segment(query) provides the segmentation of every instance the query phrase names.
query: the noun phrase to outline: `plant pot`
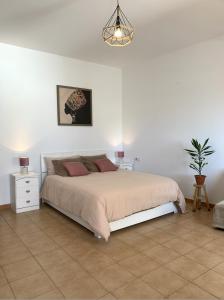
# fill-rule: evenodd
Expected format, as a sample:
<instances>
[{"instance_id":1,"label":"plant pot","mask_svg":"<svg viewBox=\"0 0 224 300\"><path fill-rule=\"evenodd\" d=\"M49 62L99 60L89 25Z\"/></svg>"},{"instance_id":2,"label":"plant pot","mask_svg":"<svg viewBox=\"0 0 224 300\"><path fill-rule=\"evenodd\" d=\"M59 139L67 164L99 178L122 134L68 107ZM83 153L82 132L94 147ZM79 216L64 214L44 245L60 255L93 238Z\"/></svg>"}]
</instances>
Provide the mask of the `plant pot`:
<instances>
[{"instance_id":1,"label":"plant pot","mask_svg":"<svg viewBox=\"0 0 224 300\"><path fill-rule=\"evenodd\" d=\"M204 175L195 175L196 184L199 185L203 185L205 182L206 176Z\"/></svg>"}]
</instances>

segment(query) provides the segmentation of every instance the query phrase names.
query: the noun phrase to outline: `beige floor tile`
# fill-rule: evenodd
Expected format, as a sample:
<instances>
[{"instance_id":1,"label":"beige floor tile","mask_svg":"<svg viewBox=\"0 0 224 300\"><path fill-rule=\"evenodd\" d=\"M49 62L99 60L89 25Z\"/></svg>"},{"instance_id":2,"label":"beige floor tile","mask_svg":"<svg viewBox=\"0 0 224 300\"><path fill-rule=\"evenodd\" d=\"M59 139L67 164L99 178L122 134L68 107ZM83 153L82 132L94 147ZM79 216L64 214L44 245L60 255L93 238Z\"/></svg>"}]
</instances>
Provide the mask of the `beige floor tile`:
<instances>
[{"instance_id":1,"label":"beige floor tile","mask_svg":"<svg viewBox=\"0 0 224 300\"><path fill-rule=\"evenodd\" d=\"M79 263L81 264L83 268L92 273L93 272L97 272L102 270L110 265L114 264L114 260L113 260L108 256L98 251L94 250L90 250L89 252L84 255L79 259Z\"/></svg>"},{"instance_id":2,"label":"beige floor tile","mask_svg":"<svg viewBox=\"0 0 224 300\"><path fill-rule=\"evenodd\" d=\"M216 228L212 227L207 227L207 230L204 232L207 234L217 238L223 238L224 234L223 229Z\"/></svg>"},{"instance_id":3,"label":"beige floor tile","mask_svg":"<svg viewBox=\"0 0 224 300\"><path fill-rule=\"evenodd\" d=\"M195 216L195 218L192 218L188 220L187 221L182 223L182 226L193 231L199 230L204 228L207 222L206 220L206 223L204 218L200 218L199 216Z\"/></svg>"},{"instance_id":4,"label":"beige floor tile","mask_svg":"<svg viewBox=\"0 0 224 300\"><path fill-rule=\"evenodd\" d=\"M11 283L10 284L16 296L16 298L25 299L29 299L34 298L38 296L54 289L54 287L53 283L49 280L47 276L44 272L40 272L40 273L15 281Z\"/></svg>"},{"instance_id":5,"label":"beige floor tile","mask_svg":"<svg viewBox=\"0 0 224 300\"><path fill-rule=\"evenodd\" d=\"M94 248L86 241L84 241L80 239L76 239L70 243L63 246L63 248L65 251L67 253L72 257L77 260L78 259L84 255L91 249Z\"/></svg>"},{"instance_id":6,"label":"beige floor tile","mask_svg":"<svg viewBox=\"0 0 224 300\"><path fill-rule=\"evenodd\" d=\"M113 237L118 239L122 242L124 242L129 245L134 245L140 240L144 238L145 237L141 234L135 231L133 231L129 229L130 230L125 230L117 231L113 233L112 232Z\"/></svg>"},{"instance_id":7,"label":"beige floor tile","mask_svg":"<svg viewBox=\"0 0 224 300\"><path fill-rule=\"evenodd\" d=\"M216 228L212 227L211 228L211 223L205 225L204 226L200 226L200 228L196 228L194 231L194 232L207 235L208 236L210 236L216 238L222 238L223 236L223 230L221 229Z\"/></svg>"},{"instance_id":8,"label":"beige floor tile","mask_svg":"<svg viewBox=\"0 0 224 300\"><path fill-rule=\"evenodd\" d=\"M7 281L4 273L1 267L0 268L0 287L7 284Z\"/></svg>"},{"instance_id":9,"label":"beige floor tile","mask_svg":"<svg viewBox=\"0 0 224 300\"><path fill-rule=\"evenodd\" d=\"M167 216L163 216L161 217L156 218L152 220L151 219L152 225L156 228L162 228L167 226L168 225L173 224L173 221L169 218Z\"/></svg>"},{"instance_id":10,"label":"beige floor tile","mask_svg":"<svg viewBox=\"0 0 224 300\"><path fill-rule=\"evenodd\" d=\"M165 266L168 268L172 271L176 273L185 279L190 281L198 277L202 274L209 270L208 269L208 268L204 266L199 264L192 260L186 257L182 256L180 257Z\"/></svg>"},{"instance_id":11,"label":"beige floor tile","mask_svg":"<svg viewBox=\"0 0 224 300\"><path fill-rule=\"evenodd\" d=\"M15 233L11 233L13 234L8 234L1 236L0 237L0 250L6 249L7 248L11 248L23 245L22 241L21 241Z\"/></svg>"},{"instance_id":12,"label":"beige floor tile","mask_svg":"<svg viewBox=\"0 0 224 300\"><path fill-rule=\"evenodd\" d=\"M83 298L99 298L111 300L115 299L115 290L121 293L117 298L144 298L146 292L148 300L156 287L136 279L151 277L160 288L159 273L166 295L168 289L173 291L173 298L197 298L212 299L211 292L218 297L222 292L224 256L223 252L224 246L223 231L214 230L211 226L211 214L203 209L195 214L190 211L184 215L171 215L139 224L112 234L108 243L102 240L94 239L92 234L81 226L49 207L44 205L40 210L17 215L10 210L0 211L0 299L3 294L9 298L14 296L7 283L6 273L13 274L10 280L12 285L20 281L21 291L26 297L54 298L63 299L64 295L56 287L63 289L66 283L65 291L68 298L78 297ZM34 296L30 291L35 280L35 285L46 287L42 281L50 283L49 289L38 291L34 290ZM104 292L102 294L97 292L93 295L89 293L84 276L91 287L97 291L99 286ZM203 281L203 286L194 285L188 280L199 280ZM207 268L214 268L212 277L210 272L201 274ZM44 275L40 268L40 262L49 276ZM204 292L204 285L213 291ZM31 279L41 273L41 278ZM203 276L210 273L209 278ZM23 243L30 248L25 248ZM32 258L32 254L37 256ZM164 263L164 268L160 267ZM158 272L162 268L163 272Z\"/></svg>"},{"instance_id":13,"label":"beige floor tile","mask_svg":"<svg viewBox=\"0 0 224 300\"><path fill-rule=\"evenodd\" d=\"M33 255L36 255L53 250L59 247L58 246L53 240L52 240L48 238L42 240L38 240L29 245L27 245L28 249L30 250Z\"/></svg>"},{"instance_id":14,"label":"beige floor tile","mask_svg":"<svg viewBox=\"0 0 224 300\"><path fill-rule=\"evenodd\" d=\"M182 235L186 234L190 232L191 232L191 230L183 227L178 224L171 224L167 226L162 228L162 230L167 232L173 235L180 237L182 237Z\"/></svg>"},{"instance_id":15,"label":"beige floor tile","mask_svg":"<svg viewBox=\"0 0 224 300\"><path fill-rule=\"evenodd\" d=\"M40 254L35 256L36 258L43 268L49 268L58 264L62 264L68 262L68 261L72 262L72 259L64 250L60 249L56 249L54 250Z\"/></svg>"},{"instance_id":16,"label":"beige floor tile","mask_svg":"<svg viewBox=\"0 0 224 300\"><path fill-rule=\"evenodd\" d=\"M109 293L104 296L98 299L101 300L116 300L115 296L113 296L113 295Z\"/></svg>"},{"instance_id":17,"label":"beige floor tile","mask_svg":"<svg viewBox=\"0 0 224 300\"><path fill-rule=\"evenodd\" d=\"M29 245L36 242L37 241L45 240L47 237L47 236L43 231L39 230L38 231L31 233L27 233L20 236L21 240L27 245Z\"/></svg>"},{"instance_id":18,"label":"beige floor tile","mask_svg":"<svg viewBox=\"0 0 224 300\"><path fill-rule=\"evenodd\" d=\"M69 260L68 262L60 264L54 265L56 266L51 266L50 268L46 268L46 271L49 276L50 277L57 287L59 287L63 286L64 282L71 280L71 279L80 278L84 277L87 274L85 270L76 262L75 261L71 263Z\"/></svg>"},{"instance_id":19,"label":"beige floor tile","mask_svg":"<svg viewBox=\"0 0 224 300\"><path fill-rule=\"evenodd\" d=\"M0 299L4 300L9 299L15 299L14 295L9 285L3 285L5 286L0 286Z\"/></svg>"},{"instance_id":20,"label":"beige floor tile","mask_svg":"<svg viewBox=\"0 0 224 300\"><path fill-rule=\"evenodd\" d=\"M77 236L75 233L64 233L66 234L61 234L53 236L52 237L52 238L59 246L63 246L68 245L68 244L73 242Z\"/></svg>"},{"instance_id":21,"label":"beige floor tile","mask_svg":"<svg viewBox=\"0 0 224 300\"><path fill-rule=\"evenodd\" d=\"M180 238L175 238L177 239L173 239L165 243L164 242L164 247L165 246L183 255L191 251L196 248L196 246Z\"/></svg>"},{"instance_id":22,"label":"beige floor tile","mask_svg":"<svg viewBox=\"0 0 224 300\"><path fill-rule=\"evenodd\" d=\"M10 226L6 223L2 224L4 223L0 224L0 238L1 238L5 235L9 235L14 233Z\"/></svg>"},{"instance_id":23,"label":"beige floor tile","mask_svg":"<svg viewBox=\"0 0 224 300\"><path fill-rule=\"evenodd\" d=\"M40 225L45 222L48 223L45 225L49 225L49 223L54 223L52 222L56 223L56 220L51 216L47 213L39 213L41 214L30 215L29 217L33 223L34 222L39 228L39 224Z\"/></svg>"},{"instance_id":24,"label":"beige floor tile","mask_svg":"<svg viewBox=\"0 0 224 300\"><path fill-rule=\"evenodd\" d=\"M188 283L188 282L173 272L163 267L162 267L158 269L157 269L142 277L142 280L149 284L152 288L156 289L159 292L164 296L166 297L170 295Z\"/></svg>"},{"instance_id":25,"label":"beige floor tile","mask_svg":"<svg viewBox=\"0 0 224 300\"><path fill-rule=\"evenodd\" d=\"M1 249L0 256L0 264L1 266L5 265L18 261L22 260L31 256L30 252L23 246L19 246L17 247L9 248L2 250Z\"/></svg>"},{"instance_id":26,"label":"beige floor tile","mask_svg":"<svg viewBox=\"0 0 224 300\"><path fill-rule=\"evenodd\" d=\"M93 275L104 287L106 289L111 292L112 291L127 283L135 278L132 274L125 270L126 269L118 265L113 265L97 273L94 273Z\"/></svg>"},{"instance_id":27,"label":"beige floor tile","mask_svg":"<svg viewBox=\"0 0 224 300\"><path fill-rule=\"evenodd\" d=\"M156 242L152 239L148 237L144 237L136 241L136 243L132 245L135 250L138 251L144 251L144 250L158 246L158 243Z\"/></svg>"},{"instance_id":28,"label":"beige floor tile","mask_svg":"<svg viewBox=\"0 0 224 300\"><path fill-rule=\"evenodd\" d=\"M155 228L152 223L151 221L146 221L148 222L145 222L138 224L133 227L133 231L135 231L141 234L144 234L151 231L152 230L156 229Z\"/></svg>"},{"instance_id":29,"label":"beige floor tile","mask_svg":"<svg viewBox=\"0 0 224 300\"><path fill-rule=\"evenodd\" d=\"M61 299L65 299L63 295L58 289L55 289L51 291L41 295L35 298L36 299L44 300L48 300L53 299L51 300Z\"/></svg>"},{"instance_id":30,"label":"beige floor tile","mask_svg":"<svg viewBox=\"0 0 224 300\"><path fill-rule=\"evenodd\" d=\"M154 259L157 263L161 264L164 264L169 262L175 259L181 255L174 251L173 250L161 245L157 246L150 249L146 249L148 250L143 251L145 255L149 256L153 261Z\"/></svg>"},{"instance_id":31,"label":"beige floor tile","mask_svg":"<svg viewBox=\"0 0 224 300\"><path fill-rule=\"evenodd\" d=\"M53 239L55 236L60 235L64 235L68 234L72 232L68 227L67 229L67 226L63 224L59 224L56 226L52 226L44 229L44 231L49 237ZM76 235L73 231L73 235L75 236Z\"/></svg>"},{"instance_id":32,"label":"beige floor tile","mask_svg":"<svg viewBox=\"0 0 224 300\"><path fill-rule=\"evenodd\" d=\"M31 275L39 272L42 270L38 263L31 257L30 258L23 260L7 265L4 266L3 269L5 273L7 278L10 282L13 281L27 277Z\"/></svg>"},{"instance_id":33,"label":"beige floor tile","mask_svg":"<svg viewBox=\"0 0 224 300\"><path fill-rule=\"evenodd\" d=\"M28 226L32 224L32 221L31 223L28 217L27 217L23 214L20 215L16 215L10 218L7 218L6 222L7 222L10 227L15 231L17 230L17 228L21 227L21 228L23 227L24 229L25 226L30 227Z\"/></svg>"},{"instance_id":34,"label":"beige floor tile","mask_svg":"<svg viewBox=\"0 0 224 300\"><path fill-rule=\"evenodd\" d=\"M3 217L1 215L0 217L0 224L5 223L5 221Z\"/></svg>"},{"instance_id":35,"label":"beige floor tile","mask_svg":"<svg viewBox=\"0 0 224 300\"><path fill-rule=\"evenodd\" d=\"M87 277L79 279L74 279L70 281L65 282L64 284L61 288L62 293L64 294L65 298L70 299L97 299L107 294L108 292L104 289L102 287L95 279L89 276L87 276Z\"/></svg>"},{"instance_id":36,"label":"beige floor tile","mask_svg":"<svg viewBox=\"0 0 224 300\"><path fill-rule=\"evenodd\" d=\"M194 283L203 289L215 296L223 299L224 293L224 276L221 275L211 270L201 276L195 280L194 279Z\"/></svg>"},{"instance_id":37,"label":"beige floor tile","mask_svg":"<svg viewBox=\"0 0 224 300\"><path fill-rule=\"evenodd\" d=\"M175 237L176 239L176 236L169 232L159 229L154 229L156 230L152 230L152 231L145 234L148 237L152 239L156 242L160 244L162 244L169 241L170 240L174 239Z\"/></svg>"},{"instance_id":38,"label":"beige floor tile","mask_svg":"<svg viewBox=\"0 0 224 300\"><path fill-rule=\"evenodd\" d=\"M90 235L92 238L93 236L94 238L93 233L92 233L87 229L79 224L72 220L68 220L70 221L66 224L66 227L76 234L78 236Z\"/></svg>"},{"instance_id":39,"label":"beige floor tile","mask_svg":"<svg viewBox=\"0 0 224 300\"><path fill-rule=\"evenodd\" d=\"M213 271L215 271L221 275L223 275L224 277L224 263L220 263L222 264L218 264L215 268L214 266Z\"/></svg>"},{"instance_id":40,"label":"beige floor tile","mask_svg":"<svg viewBox=\"0 0 224 300\"><path fill-rule=\"evenodd\" d=\"M183 239L187 241L196 246L201 246L206 244L214 239L214 237L210 235L206 235L204 232L203 234L199 232L194 231L196 232L191 232L183 235L182 238Z\"/></svg>"},{"instance_id":41,"label":"beige floor tile","mask_svg":"<svg viewBox=\"0 0 224 300\"><path fill-rule=\"evenodd\" d=\"M224 246L224 238L218 238L220 239L213 240L205 245L203 247L207 250L215 253L221 256L224 256L224 250L223 252Z\"/></svg>"},{"instance_id":42,"label":"beige floor tile","mask_svg":"<svg viewBox=\"0 0 224 300\"><path fill-rule=\"evenodd\" d=\"M169 299L199 299L206 300L213 299L217 299L217 298L206 292L197 286L193 284L189 283L189 284L180 289L170 296L169 295Z\"/></svg>"},{"instance_id":43,"label":"beige floor tile","mask_svg":"<svg viewBox=\"0 0 224 300\"><path fill-rule=\"evenodd\" d=\"M102 252L107 255L113 259L117 261L121 261L121 260L137 254L137 253L138 252L128 245L116 239L113 239L111 236L111 238L106 244L104 241L95 246L97 250L101 251Z\"/></svg>"},{"instance_id":44,"label":"beige floor tile","mask_svg":"<svg viewBox=\"0 0 224 300\"><path fill-rule=\"evenodd\" d=\"M155 269L160 267L160 264L152 260L152 259L145 255L141 253L126 259L119 262L119 266L120 265L131 273L136 276L141 276Z\"/></svg>"},{"instance_id":45,"label":"beige floor tile","mask_svg":"<svg viewBox=\"0 0 224 300\"><path fill-rule=\"evenodd\" d=\"M16 226L13 228L14 230L19 236L25 234L31 234L35 232L39 231L39 229L36 225L29 222L30 223L27 223Z\"/></svg>"},{"instance_id":46,"label":"beige floor tile","mask_svg":"<svg viewBox=\"0 0 224 300\"><path fill-rule=\"evenodd\" d=\"M35 221L35 223L39 228L40 229L44 230L45 229L46 229L52 226L57 226L58 223L56 219L47 215L46 217L45 215L43 219L42 217L39 221Z\"/></svg>"},{"instance_id":47,"label":"beige floor tile","mask_svg":"<svg viewBox=\"0 0 224 300\"><path fill-rule=\"evenodd\" d=\"M115 291L113 293L117 299L139 299L137 300L144 299L161 299L163 298L161 294L157 291L152 288L146 283L141 280L137 279L137 280L132 281L126 285L124 286L123 286Z\"/></svg>"},{"instance_id":48,"label":"beige floor tile","mask_svg":"<svg viewBox=\"0 0 224 300\"><path fill-rule=\"evenodd\" d=\"M209 268L212 268L224 261L224 257L210 251L208 251L204 248L198 248L186 254L185 256L195 261L196 262L201 264Z\"/></svg>"}]
</instances>

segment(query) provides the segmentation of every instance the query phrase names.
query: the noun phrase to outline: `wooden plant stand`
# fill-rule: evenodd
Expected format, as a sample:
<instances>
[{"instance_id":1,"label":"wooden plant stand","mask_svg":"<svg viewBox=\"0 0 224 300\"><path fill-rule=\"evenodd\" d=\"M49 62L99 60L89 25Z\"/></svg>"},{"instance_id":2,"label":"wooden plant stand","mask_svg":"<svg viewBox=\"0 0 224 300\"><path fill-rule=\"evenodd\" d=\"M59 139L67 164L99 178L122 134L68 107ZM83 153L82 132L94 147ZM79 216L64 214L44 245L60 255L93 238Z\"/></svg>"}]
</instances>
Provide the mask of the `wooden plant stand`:
<instances>
[{"instance_id":1,"label":"wooden plant stand","mask_svg":"<svg viewBox=\"0 0 224 300\"><path fill-rule=\"evenodd\" d=\"M210 210L210 206L207 193L205 183L204 185L200 185L194 184L194 198L193 207L192 211L194 212L198 209L201 209L201 200L205 200L205 204L209 212Z\"/></svg>"}]
</instances>

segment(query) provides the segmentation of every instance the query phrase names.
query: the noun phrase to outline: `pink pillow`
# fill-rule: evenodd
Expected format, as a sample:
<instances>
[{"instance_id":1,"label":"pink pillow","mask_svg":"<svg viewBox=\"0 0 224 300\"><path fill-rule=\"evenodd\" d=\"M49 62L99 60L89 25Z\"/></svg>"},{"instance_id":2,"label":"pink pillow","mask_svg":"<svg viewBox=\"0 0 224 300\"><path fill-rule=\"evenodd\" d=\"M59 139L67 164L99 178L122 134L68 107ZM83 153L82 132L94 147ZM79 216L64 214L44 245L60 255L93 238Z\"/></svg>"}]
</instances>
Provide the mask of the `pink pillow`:
<instances>
[{"instance_id":1,"label":"pink pillow","mask_svg":"<svg viewBox=\"0 0 224 300\"><path fill-rule=\"evenodd\" d=\"M89 172L85 166L84 167L83 163L79 162L64 162L63 165L67 171L69 175L70 176L72 177L77 176L81 176L88 175L89 173Z\"/></svg>"},{"instance_id":2,"label":"pink pillow","mask_svg":"<svg viewBox=\"0 0 224 300\"><path fill-rule=\"evenodd\" d=\"M118 168L117 166L112 163L109 159L97 159L99 160L95 160L94 162L98 168L100 172L116 171Z\"/></svg>"}]
</instances>

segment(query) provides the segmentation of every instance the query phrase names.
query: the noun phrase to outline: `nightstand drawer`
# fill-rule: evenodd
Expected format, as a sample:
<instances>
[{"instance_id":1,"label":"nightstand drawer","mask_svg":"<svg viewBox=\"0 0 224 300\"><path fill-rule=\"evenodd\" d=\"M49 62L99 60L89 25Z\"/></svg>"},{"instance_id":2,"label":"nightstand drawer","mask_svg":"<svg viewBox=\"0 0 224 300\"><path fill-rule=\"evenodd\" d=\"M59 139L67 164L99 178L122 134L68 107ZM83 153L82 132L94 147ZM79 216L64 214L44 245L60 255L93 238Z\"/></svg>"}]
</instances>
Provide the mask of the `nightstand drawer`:
<instances>
[{"instance_id":1,"label":"nightstand drawer","mask_svg":"<svg viewBox=\"0 0 224 300\"><path fill-rule=\"evenodd\" d=\"M16 206L17 209L33 206L35 206L39 205L39 197L34 198L28 197L21 199L17 199Z\"/></svg>"},{"instance_id":2,"label":"nightstand drawer","mask_svg":"<svg viewBox=\"0 0 224 300\"><path fill-rule=\"evenodd\" d=\"M16 191L16 206L17 208L21 208L30 206L39 205L39 193L37 188L33 188L32 190L28 189L18 188Z\"/></svg>"},{"instance_id":3,"label":"nightstand drawer","mask_svg":"<svg viewBox=\"0 0 224 300\"><path fill-rule=\"evenodd\" d=\"M19 199L25 199L30 198L28 199L32 198L36 198L34 199L39 198L39 194L38 187L36 186L30 186L29 188L29 186L25 188L23 187L17 187L16 190L16 198Z\"/></svg>"},{"instance_id":4,"label":"nightstand drawer","mask_svg":"<svg viewBox=\"0 0 224 300\"><path fill-rule=\"evenodd\" d=\"M29 178L28 177L26 178L22 178L16 181L17 188L18 187L23 187L36 186L38 185L38 178L36 177L37 178L33 177Z\"/></svg>"}]
</instances>

